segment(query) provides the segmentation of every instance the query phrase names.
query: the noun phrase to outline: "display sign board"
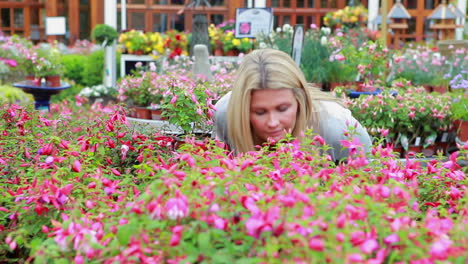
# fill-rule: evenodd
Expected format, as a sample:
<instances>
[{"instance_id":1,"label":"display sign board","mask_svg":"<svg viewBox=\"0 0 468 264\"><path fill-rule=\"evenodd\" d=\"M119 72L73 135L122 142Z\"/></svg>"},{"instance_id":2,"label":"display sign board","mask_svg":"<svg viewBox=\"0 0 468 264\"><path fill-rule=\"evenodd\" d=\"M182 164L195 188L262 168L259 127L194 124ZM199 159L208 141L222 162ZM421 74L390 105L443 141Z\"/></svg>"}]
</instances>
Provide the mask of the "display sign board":
<instances>
[{"instance_id":1,"label":"display sign board","mask_svg":"<svg viewBox=\"0 0 468 264\"><path fill-rule=\"evenodd\" d=\"M66 18L64 17L46 17L45 23L46 27L46 35L65 35L66 33Z\"/></svg>"},{"instance_id":2,"label":"display sign board","mask_svg":"<svg viewBox=\"0 0 468 264\"><path fill-rule=\"evenodd\" d=\"M257 34L261 33L265 34L269 34L271 30L272 26L273 16L273 12L272 8L237 8L236 11L235 38L255 38Z\"/></svg>"},{"instance_id":3,"label":"display sign board","mask_svg":"<svg viewBox=\"0 0 468 264\"><path fill-rule=\"evenodd\" d=\"M302 51L304 39L304 29L303 25L295 25L294 30L292 48L292 52L291 56L298 66L300 66L301 61Z\"/></svg>"}]
</instances>

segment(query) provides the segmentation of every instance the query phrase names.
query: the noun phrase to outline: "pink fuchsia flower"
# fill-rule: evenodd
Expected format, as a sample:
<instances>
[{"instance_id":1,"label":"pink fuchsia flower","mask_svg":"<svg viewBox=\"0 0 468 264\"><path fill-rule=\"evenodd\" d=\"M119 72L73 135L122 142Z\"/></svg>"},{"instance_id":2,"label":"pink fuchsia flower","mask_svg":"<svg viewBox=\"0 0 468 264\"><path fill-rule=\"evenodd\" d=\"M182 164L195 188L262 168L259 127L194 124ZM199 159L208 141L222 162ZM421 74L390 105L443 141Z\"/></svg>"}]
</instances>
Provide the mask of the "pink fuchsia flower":
<instances>
[{"instance_id":1,"label":"pink fuchsia flower","mask_svg":"<svg viewBox=\"0 0 468 264\"><path fill-rule=\"evenodd\" d=\"M364 241L360 246L361 251L366 254L370 254L374 251L378 249L378 242L374 239L368 239Z\"/></svg>"},{"instance_id":2,"label":"pink fuchsia flower","mask_svg":"<svg viewBox=\"0 0 468 264\"><path fill-rule=\"evenodd\" d=\"M447 237L444 237L435 242L431 245L430 252L431 258L435 259L436 260L446 260L448 257L450 246L452 245L452 241Z\"/></svg>"},{"instance_id":3,"label":"pink fuchsia flower","mask_svg":"<svg viewBox=\"0 0 468 264\"><path fill-rule=\"evenodd\" d=\"M323 251L325 247L324 242L321 238L313 238L309 240L309 248L316 251Z\"/></svg>"},{"instance_id":4,"label":"pink fuchsia flower","mask_svg":"<svg viewBox=\"0 0 468 264\"><path fill-rule=\"evenodd\" d=\"M364 258L361 254L357 253L353 253L353 254L348 255L347 260L350 263L362 263L364 259Z\"/></svg>"},{"instance_id":5,"label":"pink fuchsia flower","mask_svg":"<svg viewBox=\"0 0 468 264\"><path fill-rule=\"evenodd\" d=\"M350 155L354 155L357 151L358 149L362 148L362 143L360 143L358 138L356 136L352 141L348 140L340 140L340 142L342 145L344 147L348 149Z\"/></svg>"},{"instance_id":6,"label":"pink fuchsia flower","mask_svg":"<svg viewBox=\"0 0 468 264\"><path fill-rule=\"evenodd\" d=\"M399 238L397 234L390 234L390 235L385 238L384 237L384 242L389 245L391 244L395 244L395 243L399 242Z\"/></svg>"},{"instance_id":7,"label":"pink fuchsia flower","mask_svg":"<svg viewBox=\"0 0 468 264\"><path fill-rule=\"evenodd\" d=\"M173 220L180 219L188 216L189 209L188 206L187 197L182 194L181 194L179 190L176 190L176 193L175 198L172 198L167 201L165 205L165 212L168 217Z\"/></svg>"},{"instance_id":8,"label":"pink fuchsia flower","mask_svg":"<svg viewBox=\"0 0 468 264\"><path fill-rule=\"evenodd\" d=\"M265 213L260 211L251 216L245 223L245 225L248 234L256 238L260 237L262 232L270 231L274 231L273 226L276 220L280 219L280 208L276 206L271 208Z\"/></svg>"},{"instance_id":9,"label":"pink fuchsia flower","mask_svg":"<svg viewBox=\"0 0 468 264\"><path fill-rule=\"evenodd\" d=\"M173 232L172 236L170 240L170 246L175 246L179 245L180 241L182 237L183 226L179 225L172 227L172 232Z\"/></svg>"},{"instance_id":10,"label":"pink fuchsia flower","mask_svg":"<svg viewBox=\"0 0 468 264\"><path fill-rule=\"evenodd\" d=\"M75 172L80 172L81 170L81 164L79 160L74 160L72 166L72 171Z\"/></svg>"}]
</instances>

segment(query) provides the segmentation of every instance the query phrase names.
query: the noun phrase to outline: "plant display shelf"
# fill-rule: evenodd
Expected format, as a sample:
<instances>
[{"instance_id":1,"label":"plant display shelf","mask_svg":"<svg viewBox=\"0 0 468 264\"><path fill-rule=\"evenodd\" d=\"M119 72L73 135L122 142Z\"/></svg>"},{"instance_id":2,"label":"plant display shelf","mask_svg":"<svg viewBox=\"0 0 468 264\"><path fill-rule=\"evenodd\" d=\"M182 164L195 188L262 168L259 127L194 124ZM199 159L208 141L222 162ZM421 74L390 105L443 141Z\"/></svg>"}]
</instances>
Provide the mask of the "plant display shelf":
<instances>
[{"instance_id":1,"label":"plant display shelf","mask_svg":"<svg viewBox=\"0 0 468 264\"><path fill-rule=\"evenodd\" d=\"M184 130L178 126L174 125L170 123L166 120L155 120L127 117L127 119L131 125L139 131L145 131L149 129L160 132L164 134L173 135L180 135L184 134ZM197 134L211 135L212 131L210 130L195 129L194 133Z\"/></svg>"}]
</instances>

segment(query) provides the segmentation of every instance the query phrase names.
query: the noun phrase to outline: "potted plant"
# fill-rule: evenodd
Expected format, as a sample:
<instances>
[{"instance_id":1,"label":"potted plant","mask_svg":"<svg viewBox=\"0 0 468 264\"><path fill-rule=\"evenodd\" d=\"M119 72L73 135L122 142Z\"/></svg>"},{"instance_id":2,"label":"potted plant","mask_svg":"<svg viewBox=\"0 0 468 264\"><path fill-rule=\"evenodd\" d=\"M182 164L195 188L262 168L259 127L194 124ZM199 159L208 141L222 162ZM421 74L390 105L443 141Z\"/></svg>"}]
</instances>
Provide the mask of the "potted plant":
<instances>
[{"instance_id":1,"label":"potted plant","mask_svg":"<svg viewBox=\"0 0 468 264\"><path fill-rule=\"evenodd\" d=\"M110 102L115 100L116 93L117 93L116 89L112 87L108 87L102 84L98 85L96 85L89 87L85 87L80 91L78 95L83 97L87 97L92 105L95 102L100 102L104 105L106 105Z\"/></svg>"},{"instance_id":2,"label":"potted plant","mask_svg":"<svg viewBox=\"0 0 468 264\"><path fill-rule=\"evenodd\" d=\"M310 28L306 33L304 37L304 42L303 51L315 51L313 52L303 52L302 54L301 63L300 67L303 72L305 76L307 81L316 84L320 86L325 83L330 73L329 73L331 69L329 60L331 51L330 47L328 44L328 35L329 31L325 30L321 30L317 28Z\"/></svg>"},{"instance_id":3,"label":"potted plant","mask_svg":"<svg viewBox=\"0 0 468 264\"><path fill-rule=\"evenodd\" d=\"M171 74L167 77L170 79L168 88L164 94L161 104L162 112L162 116L167 118L168 122L183 129L185 135L192 135L196 133L202 133L207 131L211 131L211 127L212 123L211 119L214 113L214 106L212 103L213 97L211 83L207 82L202 82L184 74Z\"/></svg>"},{"instance_id":4,"label":"potted plant","mask_svg":"<svg viewBox=\"0 0 468 264\"><path fill-rule=\"evenodd\" d=\"M138 55L151 55L156 58L157 58L165 54L164 41L162 35L158 32L149 32L145 33L141 31L136 30L132 30L124 32L119 36L119 50L123 53Z\"/></svg>"},{"instance_id":5,"label":"potted plant","mask_svg":"<svg viewBox=\"0 0 468 264\"><path fill-rule=\"evenodd\" d=\"M452 117L454 121L454 126L457 132L457 136L461 141L466 142L468 141L468 95L466 92L463 94L458 94L452 102L451 107Z\"/></svg>"},{"instance_id":6,"label":"potted plant","mask_svg":"<svg viewBox=\"0 0 468 264\"><path fill-rule=\"evenodd\" d=\"M63 74L64 66L61 58L61 54L58 48L52 46L50 47L43 47L36 50L38 58L36 61L35 70L35 77L40 79L45 77L46 84L51 87L57 87L61 85L60 80L62 72Z\"/></svg>"},{"instance_id":7,"label":"potted plant","mask_svg":"<svg viewBox=\"0 0 468 264\"><path fill-rule=\"evenodd\" d=\"M253 46L251 39L247 38L236 38L233 40L233 44L238 51L242 53L247 53L252 50Z\"/></svg>"},{"instance_id":8,"label":"potted plant","mask_svg":"<svg viewBox=\"0 0 468 264\"><path fill-rule=\"evenodd\" d=\"M154 72L147 71L149 72L143 72L141 76L133 76L131 75L124 78L119 82L118 87L118 100L127 104L130 109L130 115L137 118L146 119L151 119L151 115L149 107L153 103L157 104L162 97L162 94L159 90L154 84L157 80L157 74Z\"/></svg>"},{"instance_id":9,"label":"potted plant","mask_svg":"<svg viewBox=\"0 0 468 264\"><path fill-rule=\"evenodd\" d=\"M327 13L324 18L324 24L329 27L335 28L339 28L343 27L345 30L347 29L359 27L363 23L367 21L368 12L366 8L361 5L356 6L346 6L345 8L330 12Z\"/></svg>"},{"instance_id":10,"label":"potted plant","mask_svg":"<svg viewBox=\"0 0 468 264\"><path fill-rule=\"evenodd\" d=\"M113 27L109 25L103 24L99 24L93 29L92 34L92 39L94 39L97 43L102 45L103 47L112 45L117 38L118 34L117 30Z\"/></svg>"},{"instance_id":11,"label":"potted plant","mask_svg":"<svg viewBox=\"0 0 468 264\"><path fill-rule=\"evenodd\" d=\"M171 59L172 59L177 56L183 56L181 55L187 56L188 54L188 46L189 46L187 34L176 30L170 30L165 33L164 38L164 48L166 48L169 55L167 56Z\"/></svg>"},{"instance_id":12,"label":"potted plant","mask_svg":"<svg viewBox=\"0 0 468 264\"><path fill-rule=\"evenodd\" d=\"M208 28L208 32L210 39L211 50L213 51L213 55L216 56L223 56L224 54L223 48L223 44L221 40L223 33L224 33L220 27L213 24L211 24Z\"/></svg>"}]
</instances>

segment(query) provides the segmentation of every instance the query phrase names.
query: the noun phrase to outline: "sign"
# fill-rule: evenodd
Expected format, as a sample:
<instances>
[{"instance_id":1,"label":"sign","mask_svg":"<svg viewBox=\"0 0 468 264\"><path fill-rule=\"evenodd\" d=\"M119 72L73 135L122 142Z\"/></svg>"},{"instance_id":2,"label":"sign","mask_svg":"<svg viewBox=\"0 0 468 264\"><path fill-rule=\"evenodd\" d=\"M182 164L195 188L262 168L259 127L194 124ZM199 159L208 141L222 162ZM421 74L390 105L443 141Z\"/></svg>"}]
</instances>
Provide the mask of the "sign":
<instances>
[{"instance_id":1,"label":"sign","mask_svg":"<svg viewBox=\"0 0 468 264\"><path fill-rule=\"evenodd\" d=\"M46 35L65 35L66 33L66 18L64 17L46 17L45 23L46 27Z\"/></svg>"},{"instance_id":2,"label":"sign","mask_svg":"<svg viewBox=\"0 0 468 264\"><path fill-rule=\"evenodd\" d=\"M292 52L291 56L298 66L300 66L302 53L303 44L304 36L304 29L303 25L295 25L294 29L293 38L292 48Z\"/></svg>"},{"instance_id":3,"label":"sign","mask_svg":"<svg viewBox=\"0 0 468 264\"><path fill-rule=\"evenodd\" d=\"M236 11L235 38L255 38L257 34L263 33L267 35L271 32L273 17L273 13L272 8L237 8Z\"/></svg>"}]
</instances>

